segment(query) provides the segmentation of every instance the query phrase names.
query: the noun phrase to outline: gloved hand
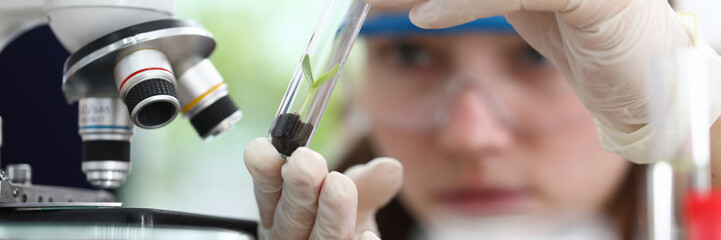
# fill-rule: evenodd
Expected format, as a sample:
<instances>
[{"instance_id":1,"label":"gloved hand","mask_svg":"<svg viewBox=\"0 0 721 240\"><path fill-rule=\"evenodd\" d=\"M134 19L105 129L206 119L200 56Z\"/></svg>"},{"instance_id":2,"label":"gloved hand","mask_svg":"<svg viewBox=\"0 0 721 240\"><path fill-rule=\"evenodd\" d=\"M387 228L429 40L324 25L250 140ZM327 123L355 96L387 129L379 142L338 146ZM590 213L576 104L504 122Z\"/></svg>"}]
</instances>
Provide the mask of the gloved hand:
<instances>
[{"instance_id":1,"label":"gloved hand","mask_svg":"<svg viewBox=\"0 0 721 240\"><path fill-rule=\"evenodd\" d=\"M388 203L399 190L402 182L402 166L396 159L380 158L363 165L355 166L348 170L345 175L337 172L328 172L325 159L319 154L307 148L299 148L286 160L282 158L267 138L258 138L247 145L244 155L246 166L253 178L255 194L260 213L259 235L261 239L359 239L364 240L379 239L374 233L378 233L374 218L376 210Z\"/></svg>"},{"instance_id":2,"label":"gloved hand","mask_svg":"<svg viewBox=\"0 0 721 240\"><path fill-rule=\"evenodd\" d=\"M681 23L666 0L372 0L364 0L372 5L387 6L413 5L409 18L418 26L428 28L438 28L447 27L494 15L504 15L520 35L532 46L556 65L579 98L595 117L604 147L636 162L647 162L647 142L651 131L648 118L649 102L651 97L649 84L645 78L653 57L670 56L672 52L692 45L691 30ZM720 116L721 94L712 94L711 124ZM705 45L705 56L717 65L711 67L719 68L721 63L714 51ZM710 89L721 89L721 83L717 80L710 83Z\"/></svg>"}]
</instances>

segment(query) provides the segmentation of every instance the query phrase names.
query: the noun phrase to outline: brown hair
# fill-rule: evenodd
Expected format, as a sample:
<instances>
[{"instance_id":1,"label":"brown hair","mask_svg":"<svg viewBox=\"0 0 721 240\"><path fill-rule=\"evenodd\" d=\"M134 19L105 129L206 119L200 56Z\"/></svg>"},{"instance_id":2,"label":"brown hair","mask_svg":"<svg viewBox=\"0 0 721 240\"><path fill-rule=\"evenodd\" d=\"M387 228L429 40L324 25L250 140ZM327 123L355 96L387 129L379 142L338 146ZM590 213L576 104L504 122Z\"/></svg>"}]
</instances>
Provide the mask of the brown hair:
<instances>
[{"instance_id":1,"label":"brown hair","mask_svg":"<svg viewBox=\"0 0 721 240\"><path fill-rule=\"evenodd\" d=\"M613 197L609 200L604 209L613 221L613 223L621 239L628 240L634 239L638 233L637 231L639 224L637 217L639 212L640 202L637 197L644 192L645 166L634 164L629 170ZM412 231L417 227L415 221L400 203L397 197L388 204L377 212L376 219L382 239L410 239L412 236ZM364 163L376 157L368 138L363 138L342 160L335 170L342 172L354 165Z\"/></svg>"}]
</instances>

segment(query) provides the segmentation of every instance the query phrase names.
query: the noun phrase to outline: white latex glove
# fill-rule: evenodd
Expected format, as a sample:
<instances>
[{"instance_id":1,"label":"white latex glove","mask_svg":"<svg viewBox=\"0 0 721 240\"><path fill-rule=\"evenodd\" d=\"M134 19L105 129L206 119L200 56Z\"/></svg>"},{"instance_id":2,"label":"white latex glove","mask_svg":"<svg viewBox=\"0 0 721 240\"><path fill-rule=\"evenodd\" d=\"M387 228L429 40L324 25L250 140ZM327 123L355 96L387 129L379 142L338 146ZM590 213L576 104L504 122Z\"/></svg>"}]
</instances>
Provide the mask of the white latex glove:
<instances>
[{"instance_id":1,"label":"white latex glove","mask_svg":"<svg viewBox=\"0 0 721 240\"><path fill-rule=\"evenodd\" d=\"M267 138L258 138L247 145L244 155L246 166L253 178L255 194L260 213L259 239L281 239L285 240L302 239L359 239L363 240L380 239L375 235L378 233L374 218L376 210L388 203L399 190L402 183L402 166L396 159L380 158L348 170L347 175L328 171L325 159L318 153L303 147L297 149L287 160L282 158Z\"/></svg>"},{"instance_id":2,"label":"white latex glove","mask_svg":"<svg viewBox=\"0 0 721 240\"><path fill-rule=\"evenodd\" d=\"M494 15L504 15L520 35L531 45L556 65L579 98L595 117L604 147L632 161L639 162L649 162L647 155L648 139L652 132L647 118L651 96L646 76L648 66L654 57L669 56L672 52L692 45L691 35L665 0L364 0L371 4L379 6L396 6L413 4L409 17L418 27L437 28L447 27ZM721 94L711 94L711 125L720 115ZM721 62L713 50L704 46L711 68L721 69ZM721 89L720 78L711 80L710 89Z\"/></svg>"}]
</instances>

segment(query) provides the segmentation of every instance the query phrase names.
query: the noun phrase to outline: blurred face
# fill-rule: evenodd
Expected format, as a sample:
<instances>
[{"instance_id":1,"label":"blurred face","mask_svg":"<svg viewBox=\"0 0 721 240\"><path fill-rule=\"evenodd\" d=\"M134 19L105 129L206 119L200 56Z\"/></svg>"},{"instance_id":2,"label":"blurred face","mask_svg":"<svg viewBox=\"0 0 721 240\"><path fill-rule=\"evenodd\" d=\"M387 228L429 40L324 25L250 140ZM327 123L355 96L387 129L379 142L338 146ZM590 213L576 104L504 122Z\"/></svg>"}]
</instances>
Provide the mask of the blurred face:
<instances>
[{"instance_id":1,"label":"blurred face","mask_svg":"<svg viewBox=\"0 0 721 240\"><path fill-rule=\"evenodd\" d=\"M517 35L487 34L471 34L398 37L367 37L367 78L362 89L362 102L371 119L371 139L379 155L397 158L405 167L404 183L400 196L405 207L422 223L447 216L480 217L517 214L550 215L569 213L596 213L608 201L627 172L629 164L619 157L602 149L592 117L586 110L556 69Z\"/></svg>"}]
</instances>

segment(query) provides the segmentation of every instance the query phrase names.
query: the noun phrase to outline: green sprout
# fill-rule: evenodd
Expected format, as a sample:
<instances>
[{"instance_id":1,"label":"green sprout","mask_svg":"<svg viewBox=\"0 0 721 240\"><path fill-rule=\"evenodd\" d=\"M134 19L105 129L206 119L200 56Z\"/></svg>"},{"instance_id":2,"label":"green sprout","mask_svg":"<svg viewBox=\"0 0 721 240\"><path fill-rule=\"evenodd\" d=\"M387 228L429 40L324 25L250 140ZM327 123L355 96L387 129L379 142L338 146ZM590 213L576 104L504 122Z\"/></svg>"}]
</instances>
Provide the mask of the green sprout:
<instances>
[{"instance_id":1,"label":"green sprout","mask_svg":"<svg viewBox=\"0 0 721 240\"><path fill-rule=\"evenodd\" d=\"M337 73L339 68L339 64L336 64L331 70L326 73L322 75L316 80L312 83L311 87L312 91L313 91L322 85L331 80L335 77Z\"/></svg>"},{"instance_id":2,"label":"green sprout","mask_svg":"<svg viewBox=\"0 0 721 240\"><path fill-rule=\"evenodd\" d=\"M304 110L314 92L322 85L328 82L334 78L337 74L340 66L337 64L329 71L321 75L318 79L314 79L312 73L311 67L310 58L309 54L306 54L302 61L302 70L304 74L306 79L308 82L310 87L308 96L302 106L300 110Z\"/></svg>"},{"instance_id":3,"label":"green sprout","mask_svg":"<svg viewBox=\"0 0 721 240\"><path fill-rule=\"evenodd\" d=\"M309 84L309 86L312 86L314 79L312 73L309 54L306 54L303 59L302 62L302 70Z\"/></svg>"}]
</instances>

